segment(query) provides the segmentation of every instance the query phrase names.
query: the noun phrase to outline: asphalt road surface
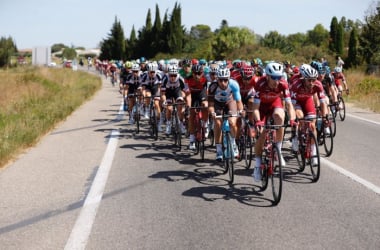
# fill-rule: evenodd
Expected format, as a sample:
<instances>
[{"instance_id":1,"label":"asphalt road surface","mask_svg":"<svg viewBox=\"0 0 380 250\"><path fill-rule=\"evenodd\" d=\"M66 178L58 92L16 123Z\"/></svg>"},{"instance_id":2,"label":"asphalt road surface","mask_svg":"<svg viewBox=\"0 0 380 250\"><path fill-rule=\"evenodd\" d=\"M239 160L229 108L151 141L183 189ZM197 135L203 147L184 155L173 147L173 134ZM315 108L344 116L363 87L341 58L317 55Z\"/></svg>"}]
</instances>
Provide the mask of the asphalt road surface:
<instances>
[{"instance_id":1,"label":"asphalt road surface","mask_svg":"<svg viewBox=\"0 0 380 250\"><path fill-rule=\"evenodd\" d=\"M338 122L333 155L322 160L321 177L317 183L312 183L310 173L298 171L296 160L289 153L284 142L284 155L287 160L282 200L277 206L273 206L270 189L262 193L251 177L252 169L244 170L242 162L236 163L234 184L230 186L227 182L228 178L214 159L215 153L213 148L207 148L205 161L201 162L199 157L185 148L189 140L184 140L182 150L178 151L167 136L161 133L157 142L149 137L147 121L143 121L141 133L135 134L135 125L128 125L127 118L121 108L121 97L117 87L113 87L108 79L103 78L103 87L95 96L49 133L36 145L0 171L0 249L218 249L380 249L380 172L379 163L380 115L348 106L349 114L344 122Z\"/></svg>"}]
</instances>

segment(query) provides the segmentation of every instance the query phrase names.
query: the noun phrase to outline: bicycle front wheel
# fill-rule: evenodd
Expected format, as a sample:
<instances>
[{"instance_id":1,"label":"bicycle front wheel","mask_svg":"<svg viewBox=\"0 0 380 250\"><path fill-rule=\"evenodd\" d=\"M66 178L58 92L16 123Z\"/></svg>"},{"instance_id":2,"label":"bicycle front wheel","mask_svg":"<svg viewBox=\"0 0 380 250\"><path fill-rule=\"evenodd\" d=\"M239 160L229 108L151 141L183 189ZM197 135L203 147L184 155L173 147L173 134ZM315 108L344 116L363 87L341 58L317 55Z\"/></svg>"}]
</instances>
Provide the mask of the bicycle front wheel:
<instances>
[{"instance_id":1,"label":"bicycle front wheel","mask_svg":"<svg viewBox=\"0 0 380 250\"><path fill-rule=\"evenodd\" d=\"M310 153L310 158L308 163L309 163L311 171L312 178L313 182L317 182L319 180L320 174L320 158L319 151L316 139L314 133L311 132L309 133L310 145L307 146L310 147L308 150ZM315 149L315 152L313 153L311 145L314 145Z\"/></svg>"},{"instance_id":2,"label":"bicycle front wheel","mask_svg":"<svg viewBox=\"0 0 380 250\"><path fill-rule=\"evenodd\" d=\"M229 157L225 159L227 160L225 161L227 165L226 166L228 172L229 178L229 184L232 184L234 180L234 158L233 149L232 145L231 138L228 134L227 137L227 149Z\"/></svg>"},{"instance_id":3,"label":"bicycle front wheel","mask_svg":"<svg viewBox=\"0 0 380 250\"><path fill-rule=\"evenodd\" d=\"M245 168L248 169L251 167L252 160L253 154L253 140L251 137L250 133L250 129L249 125L247 125L244 132L245 132L245 137L244 135L245 141L244 140L245 148L244 156L245 164Z\"/></svg>"},{"instance_id":4,"label":"bicycle front wheel","mask_svg":"<svg viewBox=\"0 0 380 250\"><path fill-rule=\"evenodd\" d=\"M323 128L322 126L323 131L321 131L323 140L323 144L325 151L326 155L324 156L328 157L331 156L331 155L333 151L333 137L331 125L326 127L324 125ZM327 131L326 131L326 129L327 127Z\"/></svg>"},{"instance_id":5,"label":"bicycle front wheel","mask_svg":"<svg viewBox=\"0 0 380 250\"><path fill-rule=\"evenodd\" d=\"M346 114L346 110L345 103L343 97L339 96L338 99L338 110L339 116L342 122L343 120L344 122Z\"/></svg>"},{"instance_id":6,"label":"bicycle front wheel","mask_svg":"<svg viewBox=\"0 0 380 250\"><path fill-rule=\"evenodd\" d=\"M282 194L282 184L283 176L281 162L281 157L280 152L276 144L273 144L272 147L271 157L268 174L271 181L272 191L274 201L274 205L276 205L280 202Z\"/></svg>"}]
</instances>

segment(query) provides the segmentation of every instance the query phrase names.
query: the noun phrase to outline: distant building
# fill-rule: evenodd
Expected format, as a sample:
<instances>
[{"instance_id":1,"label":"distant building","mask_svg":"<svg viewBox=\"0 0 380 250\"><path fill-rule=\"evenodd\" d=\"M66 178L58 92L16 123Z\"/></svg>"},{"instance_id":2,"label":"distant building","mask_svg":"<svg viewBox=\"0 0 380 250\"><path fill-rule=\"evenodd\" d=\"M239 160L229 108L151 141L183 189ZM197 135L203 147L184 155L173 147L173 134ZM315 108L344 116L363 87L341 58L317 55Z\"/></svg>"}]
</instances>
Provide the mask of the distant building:
<instances>
[{"instance_id":1,"label":"distant building","mask_svg":"<svg viewBox=\"0 0 380 250\"><path fill-rule=\"evenodd\" d=\"M32 51L32 64L35 65L45 66L49 66L51 62L51 47L49 46L45 47L34 47Z\"/></svg>"}]
</instances>

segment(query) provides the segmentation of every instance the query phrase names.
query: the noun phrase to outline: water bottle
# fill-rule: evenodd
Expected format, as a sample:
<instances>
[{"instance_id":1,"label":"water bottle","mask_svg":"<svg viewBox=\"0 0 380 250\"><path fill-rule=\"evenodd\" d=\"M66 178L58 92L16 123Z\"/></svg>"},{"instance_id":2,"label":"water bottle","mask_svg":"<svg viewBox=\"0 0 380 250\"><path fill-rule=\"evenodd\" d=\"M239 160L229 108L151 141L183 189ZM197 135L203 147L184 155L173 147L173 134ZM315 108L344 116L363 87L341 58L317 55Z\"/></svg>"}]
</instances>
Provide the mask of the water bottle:
<instances>
[{"instance_id":1,"label":"water bottle","mask_svg":"<svg viewBox=\"0 0 380 250\"><path fill-rule=\"evenodd\" d=\"M317 130L320 131L322 126L322 118L320 117L318 118L317 119L317 123L316 121L317 125Z\"/></svg>"}]
</instances>

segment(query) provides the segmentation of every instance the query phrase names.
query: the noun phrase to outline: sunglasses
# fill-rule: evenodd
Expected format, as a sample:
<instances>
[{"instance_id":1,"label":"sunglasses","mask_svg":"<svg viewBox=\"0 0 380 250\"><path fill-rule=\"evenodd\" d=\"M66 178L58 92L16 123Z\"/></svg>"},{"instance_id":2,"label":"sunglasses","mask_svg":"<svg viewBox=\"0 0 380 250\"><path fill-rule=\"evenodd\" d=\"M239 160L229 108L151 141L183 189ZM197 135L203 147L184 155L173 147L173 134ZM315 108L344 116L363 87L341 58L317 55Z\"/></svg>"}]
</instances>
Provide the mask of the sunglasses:
<instances>
[{"instance_id":1,"label":"sunglasses","mask_svg":"<svg viewBox=\"0 0 380 250\"><path fill-rule=\"evenodd\" d=\"M138 73L140 71L133 71L133 73Z\"/></svg>"},{"instance_id":2,"label":"sunglasses","mask_svg":"<svg viewBox=\"0 0 380 250\"><path fill-rule=\"evenodd\" d=\"M150 73L155 73L155 71L150 71Z\"/></svg>"},{"instance_id":3,"label":"sunglasses","mask_svg":"<svg viewBox=\"0 0 380 250\"><path fill-rule=\"evenodd\" d=\"M177 77L177 75L175 74L171 74L168 76L173 77Z\"/></svg>"},{"instance_id":4,"label":"sunglasses","mask_svg":"<svg viewBox=\"0 0 380 250\"><path fill-rule=\"evenodd\" d=\"M197 75L202 75L202 72L192 72Z\"/></svg>"},{"instance_id":5,"label":"sunglasses","mask_svg":"<svg viewBox=\"0 0 380 250\"><path fill-rule=\"evenodd\" d=\"M223 82L228 82L228 79L227 79L222 78L218 79L218 81Z\"/></svg>"},{"instance_id":6,"label":"sunglasses","mask_svg":"<svg viewBox=\"0 0 380 250\"><path fill-rule=\"evenodd\" d=\"M253 77L244 77L243 80L250 81L252 78Z\"/></svg>"},{"instance_id":7,"label":"sunglasses","mask_svg":"<svg viewBox=\"0 0 380 250\"><path fill-rule=\"evenodd\" d=\"M270 76L271 79L275 81L277 81L281 80L282 76Z\"/></svg>"}]
</instances>

